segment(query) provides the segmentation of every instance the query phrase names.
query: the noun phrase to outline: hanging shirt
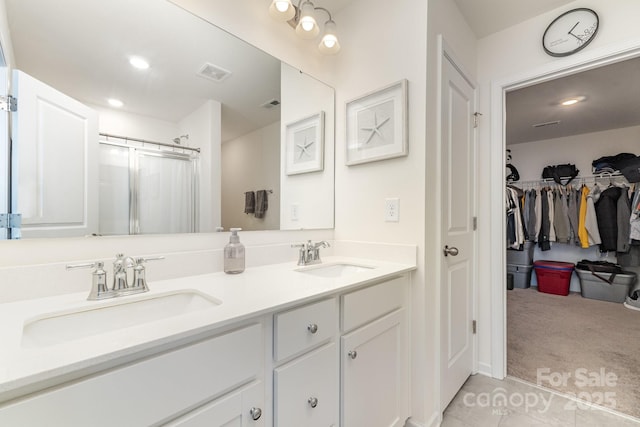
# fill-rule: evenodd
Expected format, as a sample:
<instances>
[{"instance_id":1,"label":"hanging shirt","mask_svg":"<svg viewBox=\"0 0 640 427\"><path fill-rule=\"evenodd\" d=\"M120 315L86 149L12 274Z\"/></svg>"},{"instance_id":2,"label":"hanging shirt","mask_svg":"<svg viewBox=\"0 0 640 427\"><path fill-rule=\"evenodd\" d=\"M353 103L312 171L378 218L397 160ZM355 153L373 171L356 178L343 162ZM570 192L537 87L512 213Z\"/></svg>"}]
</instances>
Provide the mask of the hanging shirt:
<instances>
[{"instance_id":1,"label":"hanging shirt","mask_svg":"<svg viewBox=\"0 0 640 427\"><path fill-rule=\"evenodd\" d=\"M629 198L628 189L623 187L617 202L617 232L618 230L617 239L617 247L616 251L619 253L625 253L629 251L630 247L630 223L629 219L631 215L631 206Z\"/></svg>"},{"instance_id":2,"label":"hanging shirt","mask_svg":"<svg viewBox=\"0 0 640 427\"><path fill-rule=\"evenodd\" d=\"M536 192L533 188L527 192L528 205L527 203L528 219L525 225L526 227L529 240L534 241L537 235L536 232L536 212L535 208L536 204Z\"/></svg>"},{"instance_id":3,"label":"hanging shirt","mask_svg":"<svg viewBox=\"0 0 640 427\"><path fill-rule=\"evenodd\" d=\"M579 209L579 221L578 232L580 244L581 248L589 248L589 239L588 232L586 228L587 201L587 199L590 191L589 188L583 185L581 191L581 197Z\"/></svg>"},{"instance_id":4,"label":"hanging shirt","mask_svg":"<svg viewBox=\"0 0 640 427\"><path fill-rule=\"evenodd\" d=\"M549 213L549 200L548 195L546 189L542 189L540 197L541 199L541 222L540 233L538 236L538 245L542 251L546 251L551 249L549 239L550 226Z\"/></svg>"},{"instance_id":5,"label":"hanging shirt","mask_svg":"<svg viewBox=\"0 0 640 427\"><path fill-rule=\"evenodd\" d=\"M630 226L630 237L631 241L640 241L640 188L637 188L634 195L631 207Z\"/></svg>"},{"instance_id":6,"label":"hanging shirt","mask_svg":"<svg viewBox=\"0 0 640 427\"><path fill-rule=\"evenodd\" d=\"M553 190L548 190L547 193L548 205L549 229L549 242L556 242L556 236L554 220L554 212L555 210Z\"/></svg>"},{"instance_id":7,"label":"hanging shirt","mask_svg":"<svg viewBox=\"0 0 640 427\"><path fill-rule=\"evenodd\" d=\"M568 216L571 230L570 235L571 243L576 245L580 245L579 234L579 219L578 198L578 193L575 188L571 187L567 193L567 202Z\"/></svg>"},{"instance_id":8,"label":"hanging shirt","mask_svg":"<svg viewBox=\"0 0 640 427\"><path fill-rule=\"evenodd\" d=\"M566 202L566 198L562 194L561 188L554 191L554 222L556 233L556 241L560 243L569 243L569 227Z\"/></svg>"},{"instance_id":9,"label":"hanging shirt","mask_svg":"<svg viewBox=\"0 0 640 427\"><path fill-rule=\"evenodd\" d=\"M585 226L588 235L587 246L585 247L601 244L601 240L595 207L595 203L600 197L601 190L597 183L590 190L586 198L586 211Z\"/></svg>"},{"instance_id":10,"label":"hanging shirt","mask_svg":"<svg viewBox=\"0 0 640 427\"><path fill-rule=\"evenodd\" d=\"M537 243L538 237L540 233L542 224L542 191L532 190L536 191L535 208L535 228L534 239Z\"/></svg>"}]
</instances>

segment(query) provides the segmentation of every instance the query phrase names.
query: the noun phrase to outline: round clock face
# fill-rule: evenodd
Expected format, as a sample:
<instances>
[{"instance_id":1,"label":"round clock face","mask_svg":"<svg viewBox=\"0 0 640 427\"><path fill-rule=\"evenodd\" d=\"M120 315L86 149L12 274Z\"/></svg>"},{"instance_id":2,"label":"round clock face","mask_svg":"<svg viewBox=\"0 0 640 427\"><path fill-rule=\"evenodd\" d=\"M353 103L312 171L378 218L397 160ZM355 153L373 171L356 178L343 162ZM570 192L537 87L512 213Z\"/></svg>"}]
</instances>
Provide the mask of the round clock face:
<instances>
[{"instance_id":1,"label":"round clock face","mask_svg":"<svg viewBox=\"0 0 640 427\"><path fill-rule=\"evenodd\" d=\"M599 19L597 14L593 10L585 8L581 8L571 10L561 15L550 24L544 33L542 41L545 52L550 55L558 57L570 55L579 51L588 45L593 39L597 32L599 24Z\"/></svg>"}]
</instances>

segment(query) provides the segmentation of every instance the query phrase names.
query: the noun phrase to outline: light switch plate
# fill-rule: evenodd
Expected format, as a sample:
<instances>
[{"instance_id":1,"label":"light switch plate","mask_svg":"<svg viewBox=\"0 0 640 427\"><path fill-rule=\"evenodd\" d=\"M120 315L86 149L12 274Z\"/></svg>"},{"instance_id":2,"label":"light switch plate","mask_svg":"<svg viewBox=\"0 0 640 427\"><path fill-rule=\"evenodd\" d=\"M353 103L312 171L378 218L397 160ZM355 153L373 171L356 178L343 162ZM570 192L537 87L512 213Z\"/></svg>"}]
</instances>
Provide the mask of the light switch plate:
<instances>
[{"instance_id":1,"label":"light switch plate","mask_svg":"<svg viewBox=\"0 0 640 427\"><path fill-rule=\"evenodd\" d=\"M299 219L299 204L295 203L290 205L291 210L290 211L291 217L291 221L298 221Z\"/></svg>"}]
</instances>

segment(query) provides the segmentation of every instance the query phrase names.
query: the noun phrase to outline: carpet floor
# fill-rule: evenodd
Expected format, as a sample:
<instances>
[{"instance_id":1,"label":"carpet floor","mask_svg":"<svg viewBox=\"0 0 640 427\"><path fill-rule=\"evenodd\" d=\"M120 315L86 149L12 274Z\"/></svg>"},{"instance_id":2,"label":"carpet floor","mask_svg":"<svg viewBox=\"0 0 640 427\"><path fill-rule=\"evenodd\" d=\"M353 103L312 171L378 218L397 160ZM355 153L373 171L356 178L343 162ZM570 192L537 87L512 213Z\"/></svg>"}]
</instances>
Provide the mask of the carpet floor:
<instances>
[{"instance_id":1,"label":"carpet floor","mask_svg":"<svg viewBox=\"0 0 640 427\"><path fill-rule=\"evenodd\" d=\"M640 418L640 311L629 310L620 304L582 298L579 293L561 296L537 292L537 288L511 290L507 292L507 367L508 375L571 395Z\"/></svg>"}]
</instances>

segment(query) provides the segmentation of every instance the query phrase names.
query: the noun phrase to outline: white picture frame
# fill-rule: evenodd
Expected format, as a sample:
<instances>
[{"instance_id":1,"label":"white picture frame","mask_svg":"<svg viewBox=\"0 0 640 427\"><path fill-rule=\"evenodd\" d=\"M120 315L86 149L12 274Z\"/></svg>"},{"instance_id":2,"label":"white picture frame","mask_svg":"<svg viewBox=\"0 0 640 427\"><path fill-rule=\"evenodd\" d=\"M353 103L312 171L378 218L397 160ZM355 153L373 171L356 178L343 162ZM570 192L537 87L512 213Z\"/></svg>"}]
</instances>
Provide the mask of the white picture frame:
<instances>
[{"instance_id":1,"label":"white picture frame","mask_svg":"<svg viewBox=\"0 0 640 427\"><path fill-rule=\"evenodd\" d=\"M354 165L399 157L408 155L407 89L408 81L404 79L393 84L347 102L346 107L346 165Z\"/></svg>"},{"instance_id":2,"label":"white picture frame","mask_svg":"<svg viewBox=\"0 0 640 427\"><path fill-rule=\"evenodd\" d=\"M286 126L286 175L292 175L321 171L324 167L324 110L320 112L291 123Z\"/></svg>"}]
</instances>

